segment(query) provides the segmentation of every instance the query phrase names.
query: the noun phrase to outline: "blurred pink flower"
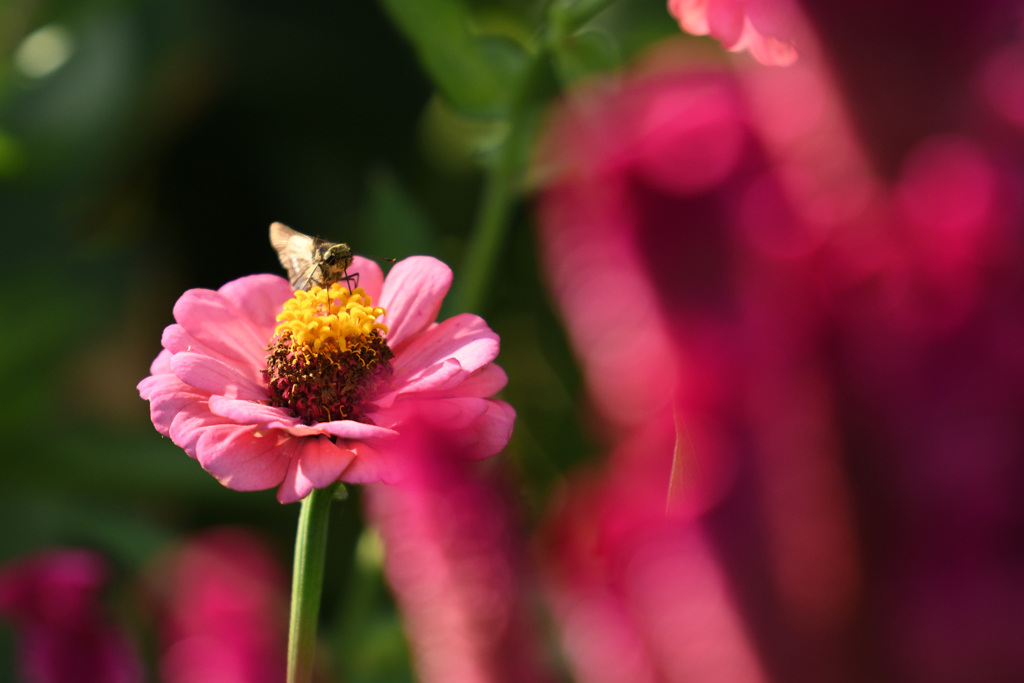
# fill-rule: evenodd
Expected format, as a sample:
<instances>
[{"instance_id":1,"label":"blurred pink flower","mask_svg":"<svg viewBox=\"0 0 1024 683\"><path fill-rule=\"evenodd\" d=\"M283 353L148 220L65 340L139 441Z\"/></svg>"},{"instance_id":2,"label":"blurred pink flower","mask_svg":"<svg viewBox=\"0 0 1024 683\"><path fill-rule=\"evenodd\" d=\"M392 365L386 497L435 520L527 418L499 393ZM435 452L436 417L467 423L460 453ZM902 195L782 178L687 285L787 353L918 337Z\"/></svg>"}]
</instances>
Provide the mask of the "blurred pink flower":
<instances>
[{"instance_id":1,"label":"blurred pink flower","mask_svg":"<svg viewBox=\"0 0 1024 683\"><path fill-rule=\"evenodd\" d=\"M143 681L141 666L134 646L124 633L110 624L100 602L100 592L107 580L108 568L101 557L86 550L52 550L4 567L0 572L0 615L14 622L18 633L19 664L22 678L29 683L134 683Z\"/></svg>"},{"instance_id":2,"label":"blurred pink flower","mask_svg":"<svg viewBox=\"0 0 1024 683\"><path fill-rule=\"evenodd\" d=\"M359 305L368 333L358 338L361 354L374 354L375 374L362 378L369 361L329 357L314 381L298 364L306 359L294 351L297 337L275 336L275 317L294 294L286 279L271 275L254 275L233 281L216 290L189 290L174 305L175 323L164 330L163 350L150 367L152 374L138 385L143 398L151 401L151 417L158 431L171 439L227 487L237 490L257 490L278 486L278 501L293 502L339 479L353 483L398 482L409 467L387 444L401 432L405 416L421 402L429 405L435 423L457 430L471 446L465 449L466 457L483 458L499 452L509 440L515 415L509 404L489 398L507 382L503 371L492 362L499 352L499 338L476 315L462 314L439 323L433 322L451 282L451 270L431 257L413 257L396 264L385 281L376 263L357 257L351 269L360 272L361 289L387 312L376 322L388 325L385 350L371 345L378 338L369 304L356 293L347 306ZM293 306L296 334L312 337L333 333L343 315L323 315L327 297L321 293L319 313L308 309L314 298L301 291ZM351 410L351 419L331 419L331 408ZM333 301L349 293L338 286L331 294ZM272 363L268 371L268 345L274 340ZM317 323L303 322L302 314ZM282 338L293 345L281 347Z\"/></svg>"},{"instance_id":3,"label":"blurred pink flower","mask_svg":"<svg viewBox=\"0 0 1024 683\"><path fill-rule=\"evenodd\" d=\"M821 61L784 70L747 70L740 81L726 74L649 75L612 89L574 95L554 119L542 160L555 178L540 200L540 239L545 269L601 418L614 422L612 460L588 485L576 474L555 527L572 529L552 543L553 591L569 652L635 652L636 672L655 671L665 679L666 660L642 626L630 578L647 543L680 564L665 576L724 576L744 627L720 639L747 632L769 677L781 680L1018 680L1024 673L1024 560L1018 540L1024 517L1019 491L1024 460L1024 262L1020 237L1023 164L1011 96L993 99L996 83L1013 81L999 44L1011 3L831 3L820 0L800 4L825 32ZM682 444L685 514L696 521L657 534L658 523L630 521L650 504L621 492L647 475L667 493L673 443ZM586 295L613 282L612 309L636 312L627 328L608 331L607 310ZM629 447L671 411L679 418L679 434ZM573 605L595 605L604 626L589 631L571 618ZM650 617L668 623L686 599L654 601ZM970 77L979 78L988 113L964 94ZM842 79L830 83L828 63ZM907 33L919 18L926 28Z\"/></svg>"},{"instance_id":4,"label":"blurred pink flower","mask_svg":"<svg viewBox=\"0 0 1024 683\"><path fill-rule=\"evenodd\" d=\"M664 561L677 569L657 576L704 576L711 604L678 583L637 583L652 594L679 595L679 602L651 598L649 619L674 623L681 634L693 632L683 615L709 610L721 626L713 646L736 652L743 671L729 672L695 650L679 648L671 656L654 645L662 633L641 628L616 564L595 579L590 599L616 605L614 626L592 636L612 639L617 632L639 659L636 672L679 671L671 680L687 680L695 670L713 678L757 680L764 674L748 640L743 590L734 603L724 577L735 580L714 551L716 539L702 521L736 504L738 482L757 481L768 508L757 517L770 538L748 558L750 575L772 567L778 600L804 618L834 625L848 616L857 586L857 562L850 525L849 497L838 466L829 396L808 340L821 320L805 293L814 292L814 270L800 260L819 250L834 220L810 228L793 210L750 121L750 109L740 85L726 74L664 73L627 83L615 93L580 94L553 120L543 161L561 173L542 197L540 228L543 260L601 417L616 424L610 464L582 509L608 508L590 520L603 545L577 548L577 562L605 562L606 553L629 565L637 543L658 567ZM585 304L586 294L614 277L613 308L638 312L620 331L628 343L610 344L605 317ZM676 523L665 516L674 451L678 488L672 505ZM557 597L584 584L570 579L555 584ZM556 563L574 555L557 544ZM583 651L607 647L573 641Z\"/></svg>"},{"instance_id":5,"label":"blurred pink flower","mask_svg":"<svg viewBox=\"0 0 1024 683\"><path fill-rule=\"evenodd\" d=\"M676 18L683 30L694 35L710 35L719 40L728 50L736 52L747 50L756 59L764 65L787 66L797 61L798 54L791 40L791 31L786 30L786 19L794 12L786 0L668 0L668 8L671 15Z\"/></svg>"},{"instance_id":6,"label":"blurred pink flower","mask_svg":"<svg viewBox=\"0 0 1024 683\"><path fill-rule=\"evenodd\" d=\"M670 450L675 436L670 420L656 420L615 449L601 472L579 473L573 477L544 527L542 547L549 596L560 630L562 646L577 681L581 683L656 683L664 681L715 683L757 683L768 680L723 571L703 530L695 522L696 508L681 508L666 516L665 496L670 462L656 455Z\"/></svg>"},{"instance_id":7,"label":"blurred pink flower","mask_svg":"<svg viewBox=\"0 0 1024 683\"><path fill-rule=\"evenodd\" d=\"M398 486L373 485L366 489L368 515L384 541L386 574L403 616L403 622L411 646L419 680L429 683L541 683L554 680L541 663L537 626L529 616L529 582L522 532L518 527L500 469L470 462L461 452L467 446L434 428L428 412L420 414L419 429L407 430L399 444L418 456L420 465L414 475Z\"/></svg>"},{"instance_id":8,"label":"blurred pink flower","mask_svg":"<svg viewBox=\"0 0 1024 683\"><path fill-rule=\"evenodd\" d=\"M158 560L149 573L147 587L154 597L159 618L160 654L159 662L160 680L164 683L276 683L285 678L288 602L287 576L264 542L249 532L234 528L221 528L202 532Z\"/></svg>"}]
</instances>

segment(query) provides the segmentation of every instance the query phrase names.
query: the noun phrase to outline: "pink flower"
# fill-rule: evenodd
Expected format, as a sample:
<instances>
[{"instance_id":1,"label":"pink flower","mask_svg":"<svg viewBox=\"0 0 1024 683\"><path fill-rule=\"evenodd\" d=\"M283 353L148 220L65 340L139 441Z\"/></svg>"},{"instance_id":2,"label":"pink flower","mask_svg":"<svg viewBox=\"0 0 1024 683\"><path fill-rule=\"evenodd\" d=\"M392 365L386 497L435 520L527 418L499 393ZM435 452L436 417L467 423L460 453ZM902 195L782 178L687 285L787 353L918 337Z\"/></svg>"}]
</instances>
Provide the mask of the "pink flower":
<instances>
[{"instance_id":1,"label":"pink flower","mask_svg":"<svg viewBox=\"0 0 1024 683\"><path fill-rule=\"evenodd\" d=\"M221 528L207 531L192 538L156 564L151 574L149 584L158 601L160 616L161 653L159 665L162 683L190 683L196 681L217 681L221 683L269 683L283 680L285 675L288 586L286 575L263 541L243 529Z\"/></svg>"},{"instance_id":2,"label":"pink flower","mask_svg":"<svg viewBox=\"0 0 1024 683\"><path fill-rule=\"evenodd\" d=\"M100 592L107 580L108 568L101 557L86 550L53 550L21 561L0 571L0 615L13 620L18 629L20 669L23 679L35 683L133 683L144 679L135 649L126 636L108 622L99 599Z\"/></svg>"},{"instance_id":3,"label":"pink flower","mask_svg":"<svg viewBox=\"0 0 1024 683\"><path fill-rule=\"evenodd\" d=\"M801 2L824 34L824 63L808 50L795 70L747 70L731 89L726 78L694 75L628 80L555 119L547 165L565 171L542 196L540 229L546 269L598 407L627 432L654 419L655 395L670 403L680 425L684 482L710 501L693 527L637 523L648 501L627 491L639 476L618 459L661 458L661 491L667 490L673 438L631 451L624 436L590 494L570 477L566 511L555 518L553 592L568 651L581 680L661 680L699 680L680 651L658 650L659 639L701 600L720 592L715 574L728 576L736 606L771 678L788 681L1021 679L1024 668L1024 585L1018 539L1024 520L1022 497L1024 362L1024 260L1020 246L1021 139L1016 128L993 128L958 85L986 64L984 40L1008 39L1010 4L839 2ZM622 305L588 306L586 291L613 279L615 303L639 301L658 317L632 316L618 346L600 317ZM870 147L841 124L847 116L824 64L832 64ZM647 345L672 361L660 383L638 381L652 376ZM709 465L733 474L716 498L703 477ZM704 637L709 645L740 643L732 626ZM711 98L715 80L736 99ZM708 589L687 594L694 578ZM678 629L674 644L690 642Z\"/></svg>"},{"instance_id":4,"label":"pink flower","mask_svg":"<svg viewBox=\"0 0 1024 683\"><path fill-rule=\"evenodd\" d=\"M548 592L574 680L584 683L655 683L659 681L700 681L704 683L760 683L769 679L709 538L695 521L692 508L665 515L665 493L669 461L656 456L675 440L671 422L656 421L612 452L604 471L578 474L569 480L561 501L547 521L542 545Z\"/></svg>"},{"instance_id":5,"label":"pink flower","mask_svg":"<svg viewBox=\"0 0 1024 683\"><path fill-rule=\"evenodd\" d=\"M784 28L786 23L782 10L787 8L783 2L767 0L668 0L668 8L671 15L676 18L683 30L694 35L710 35L719 40L728 50L736 52L747 50L763 65L788 66L797 60L798 55Z\"/></svg>"},{"instance_id":6,"label":"pink flower","mask_svg":"<svg viewBox=\"0 0 1024 683\"><path fill-rule=\"evenodd\" d=\"M197 289L185 292L174 307L175 320L163 333L163 349L151 366L152 375L138 384L141 396L151 402L151 418L158 431L171 439L227 487L237 490L258 490L278 486L278 501L293 502L340 479L349 483L398 482L409 472L410 460L388 444L400 434L407 417L423 406L438 426L457 432L469 458L484 458L499 452L510 438L515 412L507 403L489 398L506 384L506 374L492 362L499 352L499 339L477 315L461 314L439 323L434 322L452 278L450 269L434 258L419 256L396 263L385 281L377 264L357 256L350 271L360 272L361 287L351 294L339 284L327 295L323 290L294 293L285 279L269 274L242 277L214 291Z\"/></svg>"},{"instance_id":7,"label":"pink flower","mask_svg":"<svg viewBox=\"0 0 1024 683\"><path fill-rule=\"evenodd\" d=\"M527 555L500 469L470 462L458 452L466 446L431 428L429 414L417 425L410 425L399 445L419 456L420 468L400 486L371 486L366 489L368 516L379 530L385 545L385 567L390 585L401 610L419 678L426 683L525 682L538 683L555 680L544 668L537 640L538 627L529 616L529 572L525 570Z\"/></svg>"},{"instance_id":8,"label":"pink flower","mask_svg":"<svg viewBox=\"0 0 1024 683\"><path fill-rule=\"evenodd\" d=\"M552 567L551 591L568 656L580 681L710 680L753 681L770 677L773 661L761 662L746 618L751 614L752 575L776 561L782 597L770 597L804 616L841 621L856 587L856 557L852 548L847 491L836 463L834 430L821 376L809 368L807 340L815 325L813 270L801 259L824 239L794 216L750 121L750 111L737 82L720 74L690 72L625 80L614 92L580 93L551 122L548 165L563 171L541 197L539 229L545 270L604 425L614 423L614 449L600 475L568 478L566 507L555 518L547 564ZM768 512L755 511L751 528L721 530L742 514L752 480L764 486ZM743 545L754 527L769 529L768 560ZM665 513L675 448L680 483L670 519ZM608 310L629 312L627 325L608 325ZM592 305L593 291L603 291L601 305ZM771 623L772 633L784 633L782 624Z\"/></svg>"}]
</instances>

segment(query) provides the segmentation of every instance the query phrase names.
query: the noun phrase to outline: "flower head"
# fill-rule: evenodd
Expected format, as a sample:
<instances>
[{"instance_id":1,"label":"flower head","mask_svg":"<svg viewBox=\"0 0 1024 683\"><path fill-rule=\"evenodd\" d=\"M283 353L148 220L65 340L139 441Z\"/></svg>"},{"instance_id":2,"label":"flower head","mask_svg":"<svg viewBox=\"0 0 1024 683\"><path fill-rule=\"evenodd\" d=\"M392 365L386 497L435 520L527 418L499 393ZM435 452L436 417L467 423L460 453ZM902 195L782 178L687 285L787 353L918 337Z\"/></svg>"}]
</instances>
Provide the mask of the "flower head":
<instances>
[{"instance_id":1,"label":"flower head","mask_svg":"<svg viewBox=\"0 0 1024 683\"><path fill-rule=\"evenodd\" d=\"M285 302L267 360L268 366L264 374L271 396L271 405L289 408L307 424L337 418L359 418L364 403L382 386L386 386L392 376L391 361L394 357L383 336L388 327L375 321L385 313L384 309L370 306L369 297L361 287L352 292L334 282L329 291L315 286L309 291L296 291L295 297Z\"/></svg>"},{"instance_id":2,"label":"flower head","mask_svg":"<svg viewBox=\"0 0 1024 683\"><path fill-rule=\"evenodd\" d=\"M386 280L374 262L356 256L351 271L358 271L363 286L351 292L341 285L295 293L284 278L258 274L231 281L216 291L196 289L185 292L173 308L176 322L164 330L163 349L138 387L143 398L150 401L152 423L226 486L238 490L257 490L278 486L278 500L291 503L340 479L350 483L397 482L405 477L411 465L403 450L389 447L411 414L428 412L440 428L458 431L471 446L467 455L479 459L497 453L509 440L515 412L507 403L489 398L508 381L503 371L492 363L499 350L499 339L477 315L462 314L439 323L433 322L451 282L451 269L431 257L412 257L395 265Z\"/></svg>"}]
</instances>

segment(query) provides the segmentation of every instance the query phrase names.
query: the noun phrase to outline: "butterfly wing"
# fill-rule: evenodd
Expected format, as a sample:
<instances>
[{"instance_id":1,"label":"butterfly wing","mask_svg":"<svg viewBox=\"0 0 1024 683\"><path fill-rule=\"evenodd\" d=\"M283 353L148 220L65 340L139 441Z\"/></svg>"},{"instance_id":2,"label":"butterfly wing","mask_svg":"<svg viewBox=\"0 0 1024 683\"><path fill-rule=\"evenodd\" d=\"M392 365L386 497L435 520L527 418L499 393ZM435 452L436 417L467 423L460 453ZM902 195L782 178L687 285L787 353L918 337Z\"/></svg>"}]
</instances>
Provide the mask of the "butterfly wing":
<instances>
[{"instance_id":1,"label":"butterfly wing","mask_svg":"<svg viewBox=\"0 0 1024 683\"><path fill-rule=\"evenodd\" d=\"M270 241L277 253L282 266L287 270L290 282L293 288L297 290L308 289L310 279L318 267L314 260L314 238L294 230L279 222L275 222L270 227Z\"/></svg>"}]
</instances>

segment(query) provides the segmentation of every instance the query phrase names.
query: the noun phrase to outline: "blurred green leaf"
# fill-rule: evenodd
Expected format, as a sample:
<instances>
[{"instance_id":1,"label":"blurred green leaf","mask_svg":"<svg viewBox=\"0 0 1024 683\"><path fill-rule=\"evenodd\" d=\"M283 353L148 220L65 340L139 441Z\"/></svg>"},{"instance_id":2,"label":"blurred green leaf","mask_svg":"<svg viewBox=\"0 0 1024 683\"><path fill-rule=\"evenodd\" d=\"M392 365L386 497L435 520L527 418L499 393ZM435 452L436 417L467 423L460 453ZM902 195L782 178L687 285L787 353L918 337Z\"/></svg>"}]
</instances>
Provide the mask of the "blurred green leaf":
<instances>
[{"instance_id":1,"label":"blurred green leaf","mask_svg":"<svg viewBox=\"0 0 1024 683\"><path fill-rule=\"evenodd\" d=\"M339 670L343 673L343 680L352 683L405 683L413 681L408 647L399 616L385 585L382 570L383 549L379 535L373 528L364 528L354 551L352 572L338 606L337 615L329 634Z\"/></svg>"},{"instance_id":2,"label":"blurred green leaf","mask_svg":"<svg viewBox=\"0 0 1024 683\"><path fill-rule=\"evenodd\" d=\"M16 661L16 650L15 639L13 629L4 624L4 628L0 629L0 683L14 683L16 680L13 669L13 662Z\"/></svg>"},{"instance_id":3,"label":"blurred green leaf","mask_svg":"<svg viewBox=\"0 0 1024 683\"><path fill-rule=\"evenodd\" d=\"M528 60L520 47L510 40L493 37L480 38L472 34L470 17L466 7L458 0L380 0L397 26L413 45L423 67L446 97L456 106L475 114L498 115L506 112L515 89L514 85Z\"/></svg>"},{"instance_id":4,"label":"blurred green leaf","mask_svg":"<svg viewBox=\"0 0 1024 683\"><path fill-rule=\"evenodd\" d=\"M251 496L240 496L220 485L180 448L154 432L128 433L84 427L73 429L49 426L34 432L7 435L8 454L4 460L5 476L0 489L38 492L61 490L77 497L131 500L144 500L162 496L183 496L195 500L229 499L240 505L252 504L256 500Z\"/></svg>"},{"instance_id":5,"label":"blurred green leaf","mask_svg":"<svg viewBox=\"0 0 1024 683\"><path fill-rule=\"evenodd\" d=\"M174 536L168 529L138 514L136 510L119 501L112 501L102 506L91 501L86 503L50 493L45 495L9 492L0 499L0 514L6 519L18 519L18 524L9 527L0 542L0 558L7 559L25 555L42 546L85 546L99 549L119 563L137 572L159 550L171 542Z\"/></svg>"},{"instance_id":6,"label":"blurred green leaf","mask_svg":"<svg viewBox=\"0 0 1024 683\"><path fill-rule=\"evenodd\" d=\"M555 0L550 7L548 16L551 25L549 29L553 31L556 39L570 35L585 25L610 6L616 4L619 0Z\"/></svg>"},{"instance_id":7,"label":"blurred green leaf","mask_svg":"<svg viewBox=\"0 0 1024 683\"><path fill-rule=\"evenodd\" d=\"M509 129L508 121L503 119L486 119L467 115L452 106L442 97L434 97L424 111L421 123L421 143L424 154L433 166L451 173L462 173L478 170L483 162L498 149L506 137Z\"/></svg>"},{"instance_id":8,"label":"blurred green leaf","mask_svg":"<svg viewBox=\"0 0 1024 683\"><path fill-rule=\"evenodd\" d=\"M2 130L0 130L0 178L8 178L17 175L23 167L24 163L24 154L20 144L11 136Z\"/></svg>"},{"instance_id":9,"label":"blurred green leaf","mask_svg":"<svg viewBox=\"0 0 1024 683\"><path fill-rule=\"evenodd\" d=\"M567 85L587 76L604 73L618 69L622 64L622 54L614 37L604 30L587 29L577 33L563 41L558 47L555 53L558 74L562 83Z\"/></svg>"},{"instance_id":10,"label":"blurred green leaf","mask_svg":"<svg viewBox=\"0 0 1024 683\"><path fill-rule=\"evenodd\" d=\"M630 0L615 3L587 24L587 29L602 30L614 37L619 50L623 56L622 63L627 63L659 41L666 39L681 40L684 35L676 22L666 9L665 0Z\"/></svg>"}]
</instances>

